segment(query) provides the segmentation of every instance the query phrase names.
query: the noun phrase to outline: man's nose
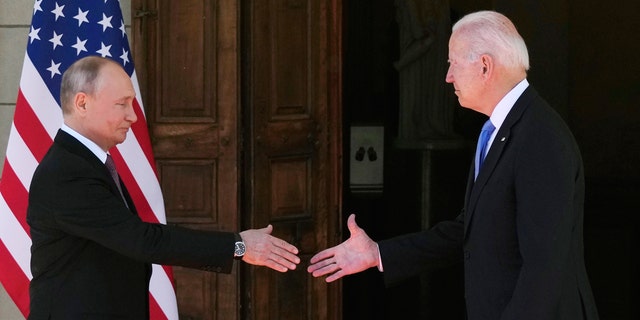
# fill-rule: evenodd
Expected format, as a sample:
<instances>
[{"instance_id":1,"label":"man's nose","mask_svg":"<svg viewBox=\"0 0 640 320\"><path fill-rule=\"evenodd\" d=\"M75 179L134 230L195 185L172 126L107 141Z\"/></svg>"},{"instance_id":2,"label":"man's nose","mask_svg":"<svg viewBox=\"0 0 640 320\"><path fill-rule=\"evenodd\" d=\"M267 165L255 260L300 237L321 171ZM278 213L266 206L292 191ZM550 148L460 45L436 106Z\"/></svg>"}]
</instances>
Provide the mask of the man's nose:
<instances>
[{"instance_id":1,"label":"man's nose","mask_svg":"<svg viewBox=\"0 0 640 320\"><path fill-rule=\"evenodd\" d=\"M445 76L445 81L448 83L453 83L453 76L451 71L450 68L447 71L446 78Z\"/></svg>"},{"instance_id":2,"label":"man's nose","mask_svg":"<svg viewBox=\"0 0 640 320\"><path fill-rule=\"evenodd\" d=\"M137 120L137 116L134 109L133 105L129 105L131 106L128 109L127 116L127 120L131 122L131 123L135 123Z\"/></svg>"}]
</instances>

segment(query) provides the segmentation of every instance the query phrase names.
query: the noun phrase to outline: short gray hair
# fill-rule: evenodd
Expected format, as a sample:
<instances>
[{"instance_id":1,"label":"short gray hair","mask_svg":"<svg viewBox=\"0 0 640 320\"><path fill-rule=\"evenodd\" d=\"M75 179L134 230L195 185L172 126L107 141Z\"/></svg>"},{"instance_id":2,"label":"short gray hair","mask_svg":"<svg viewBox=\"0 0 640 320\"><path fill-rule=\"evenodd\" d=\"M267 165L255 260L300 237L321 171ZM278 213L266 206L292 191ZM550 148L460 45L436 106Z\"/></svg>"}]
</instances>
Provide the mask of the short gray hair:
<instances>
[{"instance_id":1,"label":"short gray hair","mask_svg":"<svg viewBox=\"0 0 640 320\"><path fill-rule=\"evenodd\" d=\"M465 16L455 23L452 29L452 33L459 37L466 43L470 60L478 59L480 55L487 54L495 58L497 62L508 68L521 68L526 71L529 70L529 57L526 45L523 39L512 22L506 16L494 11L479 11Z\"/></svg>"},{"instance_id":2,"label":"short gray hair","mask_svg":"<svg viewBox=\"0 0 640 320\"><path fill-rule=\"evenodd\" d=\"M60 99L63 114L67 114L71 111L74 97L78 92L83 92L89 95L93 95L99 88L100 83L99 78L101 68L110 63L118 64L116 62L99 56L89 56L78 60L71 65L64 73L61 80Z\"/></svg>"}]
</instances>

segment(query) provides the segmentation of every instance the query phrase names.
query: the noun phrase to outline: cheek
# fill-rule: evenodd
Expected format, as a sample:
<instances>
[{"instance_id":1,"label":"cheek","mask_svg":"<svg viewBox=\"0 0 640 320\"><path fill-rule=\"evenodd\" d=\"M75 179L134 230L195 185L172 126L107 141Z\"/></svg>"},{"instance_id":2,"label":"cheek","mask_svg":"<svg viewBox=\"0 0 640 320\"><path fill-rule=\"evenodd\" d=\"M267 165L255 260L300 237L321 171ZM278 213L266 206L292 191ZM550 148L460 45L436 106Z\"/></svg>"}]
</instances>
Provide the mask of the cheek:
<instances>
[{"instance_id":1,"label":"cheek","mask_svg":"<svg viewBox=\"0 0 640 320\"><path fill-rule=\"evenodd\" d=\"M463 90L468 91L473 89L473 85L474 81L472 75L468 73L462 73L460 74L459 74L456 80L456 84L457 83L460 90Z\"/></svg>"}]
</instances>

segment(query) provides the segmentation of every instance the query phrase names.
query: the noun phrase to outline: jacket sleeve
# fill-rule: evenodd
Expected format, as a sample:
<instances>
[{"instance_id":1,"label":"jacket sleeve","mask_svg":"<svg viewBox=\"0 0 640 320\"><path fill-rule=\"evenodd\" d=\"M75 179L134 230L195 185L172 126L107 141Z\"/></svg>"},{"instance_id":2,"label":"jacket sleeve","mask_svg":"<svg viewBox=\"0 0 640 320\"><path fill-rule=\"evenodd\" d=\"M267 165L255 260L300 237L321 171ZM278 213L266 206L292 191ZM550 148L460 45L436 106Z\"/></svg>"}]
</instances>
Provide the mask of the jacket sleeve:
<instances>
[{"instance_id":1,"label":"jacket sleeve","mask_svg":"<svg viewBox=\"0 0 640 320\"><path fill-rule=\"evenodd\" d=\"M99 170L90 162L73 159L75 166L58 165L54 168L46 168L37 183L32 184L30 211L41 217L52 217L38 220L37 228L57 228L62 232L82 240L89 240L136 260L151 263L182 266L220 272L230 272L233 264L233 252L234 234L229 232L200 231L154 223L144 222L126 207L117 190L113 190L108 175Z\"/></svg>"},{"instance_id":2,"label":"jacket sleeve","mask_svg":"<svg viewBox=\"0 0 640 320\"><path fill-rule=\"evenodd\" d=\"M417 275L430 265L447 265L462 261L462 246L464 227L464 213L461 213L456 219L448 221L442 221L429 230L401 236L379 242L379 246L384 272L385 285L392 285L409 277Z\"/></svg>"}]
</instances>

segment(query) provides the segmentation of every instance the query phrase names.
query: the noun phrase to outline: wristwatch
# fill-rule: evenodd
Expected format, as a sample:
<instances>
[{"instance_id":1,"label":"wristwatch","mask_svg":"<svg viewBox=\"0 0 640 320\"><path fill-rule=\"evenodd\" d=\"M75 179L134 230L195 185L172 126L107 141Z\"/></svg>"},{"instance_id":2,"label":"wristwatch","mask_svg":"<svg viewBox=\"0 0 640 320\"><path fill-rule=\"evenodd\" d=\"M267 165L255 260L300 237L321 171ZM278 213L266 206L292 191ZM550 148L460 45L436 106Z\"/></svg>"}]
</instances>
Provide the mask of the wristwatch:
<instances>
[{"instance_id":1,"label":"wristwatch","mask_svg":"<svg viewBox=\"0 0 640 320\"><path fill-rule=\"evenodd\" d=\"M246 251L246 246L240 235L237 232L235 235L235 240L234 254L234 258L239 260L242 259Z\"/></svg>"}]
</instances>

